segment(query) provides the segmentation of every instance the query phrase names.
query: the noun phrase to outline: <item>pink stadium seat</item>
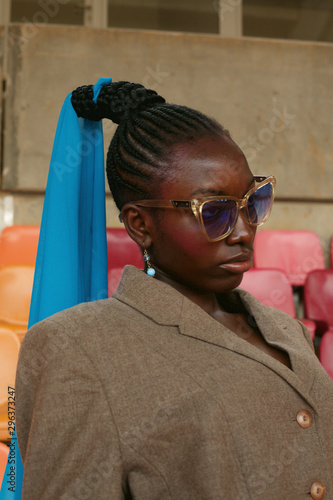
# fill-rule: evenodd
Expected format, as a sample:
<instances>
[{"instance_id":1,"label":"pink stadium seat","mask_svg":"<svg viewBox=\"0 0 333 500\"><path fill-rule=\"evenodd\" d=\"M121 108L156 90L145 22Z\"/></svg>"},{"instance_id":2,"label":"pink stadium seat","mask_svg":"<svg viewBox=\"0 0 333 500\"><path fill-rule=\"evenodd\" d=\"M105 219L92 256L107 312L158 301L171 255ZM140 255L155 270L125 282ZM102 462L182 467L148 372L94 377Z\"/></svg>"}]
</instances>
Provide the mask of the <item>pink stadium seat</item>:
<instances>
[{"instance_id":1,"label":"pink stadium seat","mask_svg":"<svg viewBox=\"0 0 333 500\"><path fill-rule=\"evenodd\" d=\"M296 317L292 286L291 285L286 275L283 271L276 269L252 269L244 274L240 287L245 290L248 291L264 304L282 311L288 314L294 318ZM315 335L315 323L309 320L299 320L304 323L313 339Z\"/></svg>"},{"instance_id":2,"label":"pink stadium seat","mask_svg":"<svg viewBox=\"0 0 333 500\"><path fill-rule=\"evenodd\" d=\"M0 267L11 265L30 265L34 267L36 258L40 227L38 226L33 226L15 225L13 226L9 226L3 229L0 236Z\"/></svg>"},{"instance_id":3,"label":"pink stadium seat","mask_svg":"<svg viewBox=\"0 0 333 500\"><path fill-rule=\"evenodd\" d=\"M113 294L117 289L122 275L123 269L123 267L117 267L119 268L115 268L109 269L108 274L108 293L109 297L113 295Z\"/></svg>"},{"instance_id":4,"label":"pink stadium seat","mask_svg":"<svg viewBox=\"0 0 333 500\"><path fill-rule=\"evenodd\" d=\"M333 330L328 330L323 336L320 343L319 352L319 358L323 366L333 381Z\"/></svg>"},{"instance_id":5,"label":"pink stadium seat","mask_svg":"<svg viewBox=\"0 0 333 500\"><path fill-rule=\"evenodd\" d=\"M311 231L293 230L262 230L257 233L254 245L254 263L256 268L266 268L279 269L285 272L289 279L291 284L295 286L303 286L308 273L316 269L324 269L325 265L322 247L320 240L316 233Z\"/></svg>"},{"instance_id":6,"label":"pink stadium seat","mask_svg":"<svg viewBox=\"0 0 333 500\"><path fill-rule=\"evenodd\" d=\"M295 317L295 311L292 288L288 279L285 273L277 269L252 269L244 274L240 287L248 291L264 304L278 309L288 314L293 317Z\"/></svg>"},{"instance_id":7,"label":"pink stadium seat","mask_svg":"<svg viewBox=\"0 0 333 500\"><path fill-rule=\"evenodd\" d=\"M316 322L319 332L322 333L329 329L333 329L333 269L311 271L306 280L304 290L304 308L306 317Z\"/></svg>"}]
</instances>

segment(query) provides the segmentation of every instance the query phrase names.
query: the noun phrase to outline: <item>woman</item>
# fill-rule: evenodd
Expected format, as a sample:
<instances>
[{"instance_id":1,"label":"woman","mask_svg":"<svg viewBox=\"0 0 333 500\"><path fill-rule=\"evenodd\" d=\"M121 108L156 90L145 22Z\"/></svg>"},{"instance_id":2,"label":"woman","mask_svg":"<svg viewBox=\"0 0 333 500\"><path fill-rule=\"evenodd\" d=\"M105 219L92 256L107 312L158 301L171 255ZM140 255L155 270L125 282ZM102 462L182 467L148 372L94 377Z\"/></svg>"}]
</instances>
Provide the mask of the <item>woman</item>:
<instances>
[{"instance_id":1,"label":"woman","mask_svg":"<svg viewBox=\"0 0 333 500\"><path fill-rule=\"evenodd\" d=\"M76 306L35 325L26 336L21 351L17 382L17 426L19 443L25 470L23 498L34 499L189 499L272 499L333 498L333 384L314 354L310 336L303 325L281 312L262 305L248 293L237 288L244 274L252 265L253 243L257 226L267 219L273 198L274 178L254 177L242 152L220 124L197 111L182 106L166 104L162 97L138 84L118 82L104 85L95 101L91 86L77 89L72 95L72 104L78 116L92 121L107 117L119 124L110 146L107 159L107 174L112 194L128 233L143 251L146 273L131 266L126 267L118 289L112 298ZM28 370L34 352L44 352L40 369ZM20 373L29 378L29 388L22 383Z\"/></svg>"}]
</instances>

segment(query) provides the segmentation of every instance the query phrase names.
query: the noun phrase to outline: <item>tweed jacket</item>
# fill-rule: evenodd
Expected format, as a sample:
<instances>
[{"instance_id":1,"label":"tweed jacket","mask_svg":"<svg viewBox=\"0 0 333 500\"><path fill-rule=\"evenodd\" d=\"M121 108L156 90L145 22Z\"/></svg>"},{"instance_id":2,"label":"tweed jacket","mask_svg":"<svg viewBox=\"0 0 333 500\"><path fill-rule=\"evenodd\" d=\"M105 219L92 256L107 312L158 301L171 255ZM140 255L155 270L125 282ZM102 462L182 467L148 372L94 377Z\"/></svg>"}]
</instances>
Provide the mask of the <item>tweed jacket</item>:
<instances>
[{"instance_id":1,"label":"tweed jacket","mask_svg":"<svg viewBox=\"0 0 333 500\"><path fill-rule=\"evenodd\" d=\"M125 499L146 500L298 500L322 497L315 484L319 482L326 486L326 499L333 499L333 384L314 354L309 334L300 323L283 313L263 305L248 293L239 289L221 296L235 303L242 301L256 322L267 342L286 351L290 358L292 370L248 342L229 330L173 288L148 276L134 267L127 266L118 289L112 298L74 307L49 318L31 328L23 341L19 359L16 385L18 442L24 465L23 500Z\"/></svg>"}]
</instances>

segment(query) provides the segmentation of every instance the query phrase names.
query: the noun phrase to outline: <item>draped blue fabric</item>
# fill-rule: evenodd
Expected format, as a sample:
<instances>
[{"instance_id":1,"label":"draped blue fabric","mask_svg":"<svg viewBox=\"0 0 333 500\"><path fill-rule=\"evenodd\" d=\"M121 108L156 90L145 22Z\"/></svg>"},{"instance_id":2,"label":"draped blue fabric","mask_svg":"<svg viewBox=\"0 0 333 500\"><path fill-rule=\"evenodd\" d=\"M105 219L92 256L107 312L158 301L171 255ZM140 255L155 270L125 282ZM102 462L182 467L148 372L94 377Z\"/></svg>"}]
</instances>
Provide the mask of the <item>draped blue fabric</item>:
<instances>
[{"instance_id":1,"label":"draped blue fabric","mask_svg":"<svg viewBox=\"0 0 333 500\"><path fill-rule=\"evenodd\" d=\"M29 319L29 327L53 314L82 302L108 298L105 193L104 158L102 123L78 118L72 106L70 94L65 101L59 118L50 165L41 224ZM12 439L12 448L15 441L16 451L13 463L8 462L0 494L0 500L19 500L22 496L23 468L15 433ZM103 85L110 83L111 78L99 80L93 89L95 102ZM11 490L9 481L10 467L15 467L15 487Z\"/></svg>"}]
</instances>

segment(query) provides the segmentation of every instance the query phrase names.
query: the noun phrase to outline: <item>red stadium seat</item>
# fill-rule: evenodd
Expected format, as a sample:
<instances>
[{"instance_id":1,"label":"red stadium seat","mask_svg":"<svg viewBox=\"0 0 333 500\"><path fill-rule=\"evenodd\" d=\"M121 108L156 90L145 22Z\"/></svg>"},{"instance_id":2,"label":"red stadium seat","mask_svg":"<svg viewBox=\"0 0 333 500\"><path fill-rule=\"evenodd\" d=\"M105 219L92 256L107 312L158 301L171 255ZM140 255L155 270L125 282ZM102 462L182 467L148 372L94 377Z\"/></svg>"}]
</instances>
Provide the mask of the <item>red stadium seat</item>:
<instances>
[{"instance_id":1,"label":"red stadium seat","mask_svg":"<svg viewBox=\"0 0 333 500\"><path fill-rule=\"evenodd\" d=\"M143 258L138 246L128 235L124 228L107 228L107 241L108 265L109 297L113 294L117 288L121 277L122 271L124 266L129 264L139 268L143 269Z\"/></svg>"},{"instance_id":2,"label":"red stadium seat","mask_svg":"<svg viewBox=\"0 0 333 500\"><path fill-rule=\"evenodd\" d=\"M291 285L286 275L283 271L276 269L252 269L244 274L240 287L245 290L248 291L264 304L282 311L288 314L294 318L296 317L292 286ZM315 323L309 320L299 320L303 322L308 329L312 339L314 339L315 333Z\"/></svg>"},{"instance_id":3,"label":"red stadium seat","mask_svg":"<svg viewBox=\"0 0 333 500\"><path fill-rule=\"evenodd\" d=\"M143 268L143 258L138 246L128 235L124 228L107 228L107 240L108 262L108 269L123 267L126 265L130 264L139 268Z\"/></svg>"},{"instance_id":4,"label":"red stadium seat","mask_svg":"<svg viewBox=\"0 0 333 500\"><path fill-rule=\"evenodd\" d=\"M333 268L333 236L331 239L331 247L330 251L331 261L331 268Z\"/></svg>"},{"instance_id":5,"label":"red stadium seat","mask_svg":"<svg viewBox=\"0 0 333 500\"><path fill-rule=\"evenodd\" d=\"M31 226L15 225L4 228L0 236L0 267L12 265L29 265L34 266L36 258L40 227L38 226Z\"/></svg>"},{"instance_id":6,"label":"red stadium seat","mask_svg":"<svg viewBox=\"0 0 333 500\"><path fill-rule=\"evenodd\" d=\"M320 334L331 328L333 330L333 269L327 269L325 270L317 270L310 273L306 280L304 290L304 309L306 317L316 322Z\"/></svg>"},{"instance_id":7,"label":"red stadium seat","mask_svg":"<svg viewBox=\"0 0 333 500\"><path fill-rule=\"evenodd\" d=\"M291 230L262 230L257 233L254 245L254 263L256 268L264 268L279 269L285 272L289 279L291 284L295 286L303 286L307 275L312 271L316 269L325 269L324 257L321 243L319 237L313 231Z\"/></svg>"},{"instance_id":8,"label":"red stadium seat","mask_svg":"<svg viewBox=\"0 0 333 500\"><path fill-rule=\"evenodd\" d=\"M328 330L323 336L320 343L319 352L319 358L323 366L333 381L333 330Z\"/></svg>"}]
</instances>

